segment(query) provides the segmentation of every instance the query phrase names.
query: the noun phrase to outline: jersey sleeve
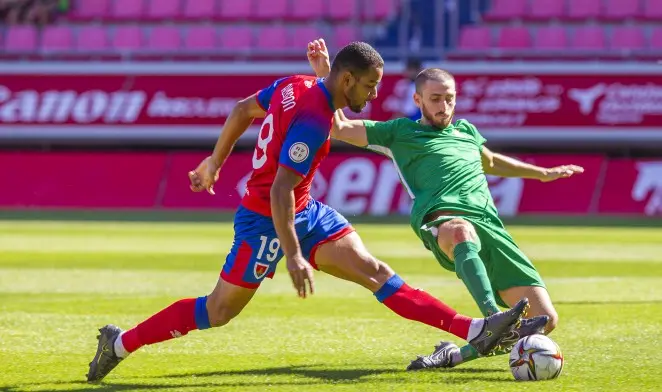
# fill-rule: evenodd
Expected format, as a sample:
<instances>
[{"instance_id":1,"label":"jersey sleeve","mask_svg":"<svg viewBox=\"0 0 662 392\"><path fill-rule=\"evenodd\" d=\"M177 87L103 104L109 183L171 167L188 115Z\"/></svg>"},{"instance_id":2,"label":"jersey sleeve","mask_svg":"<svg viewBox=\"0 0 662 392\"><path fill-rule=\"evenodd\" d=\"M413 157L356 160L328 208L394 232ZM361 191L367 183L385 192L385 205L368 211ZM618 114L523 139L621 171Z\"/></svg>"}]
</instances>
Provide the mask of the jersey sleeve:
<instances>
[{"instance_id":1,"label":"jersey sleeve","mask_svg":"<svg viewBox=\"0 0 662 392\"><path fill-rule=\"evenodd\" d=\"M273 95L277 87L282 81L287 78L280 78L267 87L262 89L257 92L257 101L261 108L266 111L269 109L270 102Z\"/></svg>"},{"instance_id":2,"label":"jersey sleeve","mask_svg":"<svg viewBox=\"0 0 662 392\"><path fill-rule=\"evenodd\" d=\"M293 171L302 176L306 176L310 169L316 154L319 149L327 140L329 136L331 126L330 121L321 113L316 113L310 110L302 109L301 112L296 114L289 127L280 153L279 164Z\"/></svg>"},{"instance_id":3,"label":"jersey sleeve","mask_svg":"<svg viewBox=\"0 0 662 392\"><path fill-rule=\"evenodd\" d=\"M366 128L366 132L369 145L376 145L385 147L389 147L393 143L396 126L397 128L396 121L379 122L370 120L363 120L364 125Z\"/></svg>"},{"instance_id":4,"label":"jersey sleeve","mask_svg":"<svg viewBox=\"0 0 662 392\"><path fill-rule=\"evenodd\" d=\"M478 130L476 126L467 121L463 119L458 122L458 123L462 128L466 129L467 133L471 134L474 140L481 151L483 146L487 141Z\"/></svg>"}]
</instances>

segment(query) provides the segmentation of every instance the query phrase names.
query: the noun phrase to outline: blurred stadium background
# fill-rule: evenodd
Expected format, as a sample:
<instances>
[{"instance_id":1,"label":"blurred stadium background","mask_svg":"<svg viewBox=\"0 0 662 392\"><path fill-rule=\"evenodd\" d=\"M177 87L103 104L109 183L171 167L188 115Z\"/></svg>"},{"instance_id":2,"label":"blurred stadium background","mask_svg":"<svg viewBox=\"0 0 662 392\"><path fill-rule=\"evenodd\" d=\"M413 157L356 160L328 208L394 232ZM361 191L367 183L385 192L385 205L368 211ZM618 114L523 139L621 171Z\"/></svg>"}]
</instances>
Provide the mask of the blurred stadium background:
<instances>
[{"instance_id":1,"label":"blurred stadium background","mask_svg":"<svg viewBox=\"0 0 662 392\"><path fill-rule=\"evenodd\" d=\"M662 32L662 2L654 0L332 0L85 0L2 0L0 13L5 22L0 29L0 179L6 183L25 183L0 192L0 209L206 209L233 210L240 198L257 129L254 125L241 141L222 174L216 198L189 193L185 173L209 150L234 102L283 75L309 72L304 53L306 42L316 37L325 37L332 52L354 39L373 43L388 61L379 96L360 116L382 120L406 114L410 94L409 67L441 66L457 74L459 93L457 115L475 122L493 148L544 165L573 162L587 167L585 175L555 184L489 179L503 216L531 214L623 214L654 217L662 212ZM316 180L315 196L350 215L381 215L406 214L410 205L390 164L379 157L338 145ZM28 184L16 179L19 172L30 172Z\"/></svg>"}]
</instances>

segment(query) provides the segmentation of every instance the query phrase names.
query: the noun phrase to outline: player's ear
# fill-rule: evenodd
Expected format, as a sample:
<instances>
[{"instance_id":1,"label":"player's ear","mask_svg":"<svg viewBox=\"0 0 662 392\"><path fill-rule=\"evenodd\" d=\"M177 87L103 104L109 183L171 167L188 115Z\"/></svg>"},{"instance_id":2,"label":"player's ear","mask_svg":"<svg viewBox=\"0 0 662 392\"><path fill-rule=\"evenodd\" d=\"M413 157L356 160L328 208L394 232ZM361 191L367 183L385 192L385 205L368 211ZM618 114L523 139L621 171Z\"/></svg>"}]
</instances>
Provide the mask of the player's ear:
<instances>
[{"instance_id":1,"label":"player's ear","mask_svg":"<svg viewBox=\"0 0 662 392\"><path fill-rule=\"evenodd\" d=\"M343 86L343 87L347 88L351 88L356 82L354 75L349 71L347 70L343 72L341 80L342 80Z\"/></svg>"},{"instance_id":2,"label":"player's ear","mask_svg":"<svg viewBox=\"0 0 662 392\"><path fill-rule=\"evenodd\" d=\"M414 101L416 105L419 109L422 107L422 96L417 92L415 92L413 96Z\"/></svg>"}]
</instances>

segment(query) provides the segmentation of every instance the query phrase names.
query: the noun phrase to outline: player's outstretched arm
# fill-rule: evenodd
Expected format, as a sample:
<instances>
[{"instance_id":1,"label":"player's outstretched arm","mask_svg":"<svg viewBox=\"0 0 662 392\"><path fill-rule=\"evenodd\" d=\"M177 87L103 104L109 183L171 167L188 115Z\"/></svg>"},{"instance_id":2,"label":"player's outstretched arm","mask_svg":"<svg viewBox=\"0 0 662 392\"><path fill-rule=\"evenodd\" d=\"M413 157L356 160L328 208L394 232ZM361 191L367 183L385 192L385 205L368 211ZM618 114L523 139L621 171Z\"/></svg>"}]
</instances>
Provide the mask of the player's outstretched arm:
<instances>
[{"instance_id":1,"label":"player's outstretched arm","mask_svg":"<svg viewBox=\"0 0 662 392\"><path fill-rule=\"evenodd\" d=\"M244 133L256 118L263 118L266 113L262 107L258 103L257 94L254 94L238 102L232 110L224 125L211 155L203 160L196 169L189 172L188 175L191 183L190 188L195 192L206 190L211 194L214 194L213 185L217 181L220 169L231 152L240 136Z\"/></svg>"},{"instance_id":2,"label":"player's outstretched arm","mask_svg":"<svg viewBox=\"0 0 662 392\"><path fill-rule=\"evenodd\" d=\"M302 178L300 175L289 169L279 166L270 192L272 216L274 226L287 262L287 267L294 285L299 297L306 298L307 294L306 285L307 280L311 295L314 293L314 284L312 268L303 256L296 233L294 221L295 219L295 205L294 188L301 182Z\"/></svg>"},{"instance_id":3,"label":"player's outstretched arm","mask_svg":"<svg viewBox=\"0 0 662 392\"><path fill-rule=\"evenodd\" d=\"M331 137L338 140L360 147L366 147L368 144L367 130L362 120L349 120L344 114L342 110L335 110L333 125L331 132Z\"/></svg>"},{"instance_id":4,"label":"player's outstretched arm","mask_svg":"<svg viewBox=\"0 0 662 392\"><path fill-rule=\"evenodd\" d=\"M490 151L487 147L483 147L482 154L483 171L487 174L503 177L515 177L531 179L537 179L544 182L552 181L561 178L568 178L575 174L585 172L582 167L575 165L564 165L551 168L546 168L526 163L510 157Z\"/></svg>"}]
</instances>

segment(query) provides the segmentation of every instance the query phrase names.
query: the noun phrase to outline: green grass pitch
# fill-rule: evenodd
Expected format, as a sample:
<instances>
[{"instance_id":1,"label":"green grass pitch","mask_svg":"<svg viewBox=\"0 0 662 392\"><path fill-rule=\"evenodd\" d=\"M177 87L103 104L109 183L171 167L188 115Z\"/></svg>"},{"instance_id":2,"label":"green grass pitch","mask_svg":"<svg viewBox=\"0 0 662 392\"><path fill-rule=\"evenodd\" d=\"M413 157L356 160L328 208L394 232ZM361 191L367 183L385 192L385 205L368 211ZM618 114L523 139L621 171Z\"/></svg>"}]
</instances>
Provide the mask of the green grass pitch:
<instances>
[{"instance_id":1,"label":"green grass pitch","mask_svg":"<svg viewBox=\"0 0 662 392\"><path fill-rule=\"evenodd\" d=\"M526 385L513 381L504 356L479 360L453 369L410 373L403 370L416 354L428 353L440 339L452 339L448 334L396 317L361 287L317 273L317 294L306 300L297 299L282 263L274 280L267 280L245 312L225 327L202 332L194 331L184 338L145 348L127 359L98 386L84 383L87 365L96 349L96 328L112 322L126 329L179 298L203 295L212 289L231 243L232 228L230 223L0 221L0 391L106 390L119 391L146 390L185 391L253 390L298 391L522 391ZM662 314L662 228L618 227L510 226L512 234L535 263L546 280L560 316L559 328L550 336L561 346L567 362L558 380L526 386L544 390L608 391L659 391ZM412 286L424 288L466 314L480 314L461 282L437 265L406 224L356 224L370 251L391 264Z\"/></svg>"}]
</instances>

